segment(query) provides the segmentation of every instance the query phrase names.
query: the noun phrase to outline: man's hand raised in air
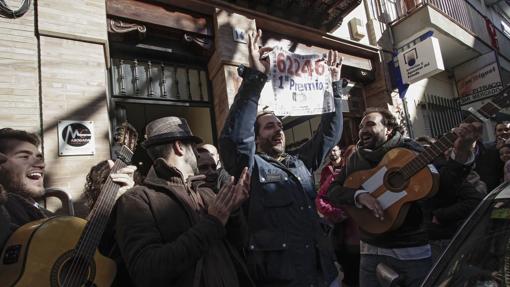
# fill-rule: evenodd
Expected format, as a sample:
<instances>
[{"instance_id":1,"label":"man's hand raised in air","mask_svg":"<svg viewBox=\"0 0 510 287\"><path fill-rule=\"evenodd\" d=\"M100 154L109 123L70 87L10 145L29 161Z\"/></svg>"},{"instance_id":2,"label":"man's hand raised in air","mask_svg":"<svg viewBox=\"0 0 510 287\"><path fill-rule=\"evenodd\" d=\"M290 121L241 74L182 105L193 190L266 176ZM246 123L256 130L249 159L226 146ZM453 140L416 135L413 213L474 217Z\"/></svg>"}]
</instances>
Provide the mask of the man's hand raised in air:
<instances>
[{"instance_id":1,"label":"man's hand raised in air","mask_svg":"<svg viewBox=\"0 0 510 287\"><path fill-rule=\"evenodd\" d=\"M270 63L269 58L267 54L274 49L270 47L258 47L258 43L262 35L262 31L259 29L256 33L252 31L248 33L248 37L249 41L248 42L250 56L250 66L254 69L265 74L268 74L270 70Z\"/></svg>"}]
</instances>

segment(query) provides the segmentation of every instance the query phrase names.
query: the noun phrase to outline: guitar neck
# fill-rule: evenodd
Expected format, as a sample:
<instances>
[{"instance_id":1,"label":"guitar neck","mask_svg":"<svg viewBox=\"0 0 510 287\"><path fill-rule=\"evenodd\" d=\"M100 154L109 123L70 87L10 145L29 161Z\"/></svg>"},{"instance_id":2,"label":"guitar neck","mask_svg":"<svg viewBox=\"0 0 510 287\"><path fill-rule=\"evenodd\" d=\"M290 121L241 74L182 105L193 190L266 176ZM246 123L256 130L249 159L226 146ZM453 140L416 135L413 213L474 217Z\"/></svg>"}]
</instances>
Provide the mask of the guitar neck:
<instances>
[{"instance_id":1,"label":"guitar neck","mask_svg":"<svg viewBox=\"0 0 510 287\"><path fill-rule=\"evenodd\" d=\"M412 160L401 168L401 171L407 180L429 164L435 159L443 154L449 147L453 146L453 144L457 138L457 135L453 133L447 133L443 137L427 148Z\"/></svg>"},{"instance_id":2,"label":"guitar neck","mask_svg":"<svg viewBox=\"0 0 510 287\"><path fill-rule=\"evenodd\" d=\"M452 147L458 136L451 132L445 135L429 147L400 169L406 179L410 178L433 161L433 160L442 155L448 148ZM507 85L506 87L491 99L491 101L483 105L480 109L476 111L478 115L487 119L494 117L501 109L510 106L510 98L507 93L510 89L510 85ZM470 123L483 120L471 113L462 123Z\"/></svg>"},{"instance_id":3,"label":"guitar neck","mask_svg":"<svg viewBox=\"0 0 510 287\"><path fill-rule=\"evenodd\" d=\"M75 251L77 254L86 258L92 258L105 230L107 224L117 196L120 186L112 181L111 177L109 176L103 185L98 198L93 208L88 217L88 221L76 246ZM128 161L125 156L120 156L120 158L116 160L110 172L111 173L115 173L128 165L124 161L130 162L131 155L128 155L129 159ZM122 147L121 154L124 149L130 151L126 147Z\"/></svg>"}]
</instances>

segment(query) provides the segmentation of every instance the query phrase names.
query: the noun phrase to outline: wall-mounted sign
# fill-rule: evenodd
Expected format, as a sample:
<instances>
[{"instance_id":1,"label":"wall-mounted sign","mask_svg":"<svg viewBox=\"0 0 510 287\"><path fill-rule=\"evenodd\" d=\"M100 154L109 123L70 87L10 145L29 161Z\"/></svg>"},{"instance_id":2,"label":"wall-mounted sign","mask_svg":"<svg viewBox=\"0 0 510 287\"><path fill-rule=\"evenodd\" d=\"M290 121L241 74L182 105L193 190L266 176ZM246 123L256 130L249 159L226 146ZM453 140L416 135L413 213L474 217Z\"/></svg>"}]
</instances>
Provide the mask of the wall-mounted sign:
<instances>
[{"instance_id":1,"label":"wall-mounted sign","mask_svg":"<svg viewBox=\"0 0 510 287\"><path fill-rule=\"evenodd\" d=\"M95 147L94 126L92 121L81 121L65 120L58 122L58 134L59 154L60 156L71 155L93 155L95 152Z\"/></svg>"},{"instance_id":2,"label":"wall-mounted sign","mask_svg":"<svg viewBox=\"0 0 510 287\"><path fill-rule=\"evenodd\" d=\"M444 66L438 39L434 37L428 37L428 38L420 42L411 48L404 51L398 54L398 60L400 69L402 76L403 83L407 84L411 84L420 80L427 78L444 70Z\"/></svg>"},{"instance_id":3,"label":"wall-mounted sign","mask_svg":"<svg viewBox=\"0 0 510 287\"><path fill-rule=\"evenodd\" d=\"M485 66L457 82L460 104L464 105L490 97L498 93L503 87L497 63L495 62Z\"/></svg>"},{"instance_id":4,"label":"wall-mounted sign","mask_svg":"<svg viewBox=\"0 0 510 287\"><path fill-rule=\"evenodd\" d=\"M244 43L246 44L248 40L248 37L245 31L245 30L237 28L233 28L233 39L235 42Z\"/></svg>"},{"instance_id":5,"label":"wall-mounted sign","mask_svg":"<svg viewBox=\"0 0 510 287\"><path fill-rule=\"evenodd\" d=\"M331 112L335 110L329 69L325 61L321 60L322 56L318 54L304 55L296 54L288 51L280 47L277 47L269 54L271 66L271 81L267 83L262 92L259 103L262 107L266 106L278 116L291 116L310 115Z\"/></svg>"}]
</instances>

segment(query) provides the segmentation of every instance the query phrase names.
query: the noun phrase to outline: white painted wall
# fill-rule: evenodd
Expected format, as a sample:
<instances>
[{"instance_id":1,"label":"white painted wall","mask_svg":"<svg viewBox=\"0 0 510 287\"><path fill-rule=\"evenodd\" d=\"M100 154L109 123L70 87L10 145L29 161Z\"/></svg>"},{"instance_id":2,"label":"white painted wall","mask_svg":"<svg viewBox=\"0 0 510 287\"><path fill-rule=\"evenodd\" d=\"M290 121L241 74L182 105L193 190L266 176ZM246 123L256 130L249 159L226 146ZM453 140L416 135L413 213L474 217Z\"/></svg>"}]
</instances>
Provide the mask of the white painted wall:
<instances>
[{"instance_id":1,"label":"white painted wall","mask_svg":"<svg viewBox=\"0 0 510 287\"><path fill-rule=\"evenodd\" d=\"M349 40L357 42L366 45L370 45L368 37L368 32L366 28L367 20L367 13L365 9L365 5L361 3L346 16L344 18L341 26L334 31L330 33L330 34L340 38ZM361 40L357 41L351 38L349 30L349 21L355 17L361 19L361 24L362 30L365 35Z\"/></svg>"},{"instance_id":2,"label":"white painted wall","mask_svg":"<svg viewBox=\"0 0 510 287\"><path fill-rule=\"evenodd\" d=\"M419 103L423 100L425 95L429 94L449 99L456 98L456 89L454 80L449 78L447 72L442 72L431 77L412 84L410 85L405 98L407 104L410 122L414 133L414 137L417 137L425 135L430 135L430 129L428 126L428 122L423 111L419 106Z\"/></svg>"}]
</instances>

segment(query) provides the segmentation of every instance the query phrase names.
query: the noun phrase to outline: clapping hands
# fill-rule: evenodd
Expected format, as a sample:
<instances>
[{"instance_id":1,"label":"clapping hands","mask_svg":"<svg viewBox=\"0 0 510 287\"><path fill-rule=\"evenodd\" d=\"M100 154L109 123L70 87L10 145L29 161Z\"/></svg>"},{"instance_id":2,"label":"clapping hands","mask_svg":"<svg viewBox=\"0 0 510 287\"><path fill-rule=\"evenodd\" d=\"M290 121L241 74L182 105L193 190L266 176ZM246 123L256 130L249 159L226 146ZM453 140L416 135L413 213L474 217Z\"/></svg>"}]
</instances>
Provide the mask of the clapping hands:
<instances>
[{"instance_id":1,"label":"clapping hands","mask_svg":"<svg viewBox=\"0 0 510 287\"><path fill-rule=\"evenodd\" d=\"M216 196L212 204L208 208L208 214L215 217L222 222L223 225L225 225L232 211L237 210L242 204L249 196L250 184L250 175L247 167L245 167L242 172L238 182L234 185L234 179L235 178L231 177L230 182L222 187Z\"/></svg>"}]
</instances>

